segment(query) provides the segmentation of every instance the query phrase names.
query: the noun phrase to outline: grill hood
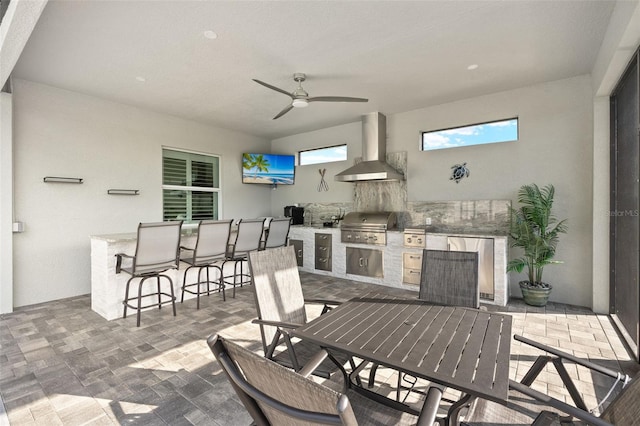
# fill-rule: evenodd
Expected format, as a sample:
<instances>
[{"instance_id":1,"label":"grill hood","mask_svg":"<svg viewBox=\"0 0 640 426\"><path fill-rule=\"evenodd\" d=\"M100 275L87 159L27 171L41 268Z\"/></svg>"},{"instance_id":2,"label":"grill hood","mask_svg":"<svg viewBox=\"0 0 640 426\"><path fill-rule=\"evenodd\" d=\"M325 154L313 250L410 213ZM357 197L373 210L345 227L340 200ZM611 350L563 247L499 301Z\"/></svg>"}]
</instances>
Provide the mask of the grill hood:
<instances>
[{"instance_id":1,"label":"grill hood","mask_svg":"<svg viewBox=\"0 0 640 426\"><path fill-rule=\"evenodd\" d=\"M343 171L335 176L335 180L343 182L376 181L397 181L404 180L404 175L396 170L385 162L386 152L386 117L377 111L363 116L362 121L362 130L363 140L362 155L363 161Z\"/></svg>"}]
</instances>

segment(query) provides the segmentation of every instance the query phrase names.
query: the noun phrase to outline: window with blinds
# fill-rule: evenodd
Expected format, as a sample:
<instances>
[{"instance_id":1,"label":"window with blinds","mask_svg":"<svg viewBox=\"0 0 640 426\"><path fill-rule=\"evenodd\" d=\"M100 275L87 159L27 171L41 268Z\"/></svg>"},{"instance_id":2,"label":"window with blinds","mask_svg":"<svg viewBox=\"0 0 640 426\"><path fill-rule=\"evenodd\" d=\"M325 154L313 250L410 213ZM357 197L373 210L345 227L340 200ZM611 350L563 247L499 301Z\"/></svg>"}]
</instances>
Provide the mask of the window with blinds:
<instances>
[{"instance_id":1,"label":"window with blinds","mask_svg":"<svg viewBox=\"0 0 640 426\"><path fill-rule=\"evenodd\" d=\"M218 219L220 195L220 158L216 156L206 155L168 149L163 149L163 217L164 221L175 220L182 220L186 223L196 222L200 220Z\"/></svg>"}]
</instances>

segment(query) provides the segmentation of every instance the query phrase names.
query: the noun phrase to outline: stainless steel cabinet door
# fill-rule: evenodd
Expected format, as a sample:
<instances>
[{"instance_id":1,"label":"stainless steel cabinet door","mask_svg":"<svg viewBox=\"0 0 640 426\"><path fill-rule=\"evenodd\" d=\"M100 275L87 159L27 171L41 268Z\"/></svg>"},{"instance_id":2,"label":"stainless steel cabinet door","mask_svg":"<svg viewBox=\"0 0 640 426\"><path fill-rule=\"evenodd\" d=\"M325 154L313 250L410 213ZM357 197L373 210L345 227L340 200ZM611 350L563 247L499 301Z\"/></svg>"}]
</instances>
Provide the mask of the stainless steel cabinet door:
<instances>
[{"instance_id":1,"label":"stainless steel cabinet door","mask_svg":"<svg viewBox=\"0 0 640 426\"><path fill-rule=\"evenodd\" d=\"M293 246L295 251L296 255L297 266L302 267L304 266L303 262L304 256L303 258L304 250L304 244L302 240L290 239L289 241L289 245Z\"/></svg>"},{"instance_id":2,"label":"stainless steel cabinet door","mask_svg":"<svg viewBox=\"0 0 640 426\"><path fill-rule=\"evenodd\" d=\"M451 237L448 238L449 251L477 252L479 269L478 273L480 297L485 299L494 300L494 240L490 238Z\"/></svg>"},{"instance_id":3,"label":"stainless steel cabinet door","mask_svg":"<svg viewBox=\"0 0 640 426\"><path fill-rule=\"evenodd\" d=\"M346 271L348 274L352 274L371 277L384 277L383 268L383 252L380 250L360 248L346 247Z\"/></svg>"}]
</instances>

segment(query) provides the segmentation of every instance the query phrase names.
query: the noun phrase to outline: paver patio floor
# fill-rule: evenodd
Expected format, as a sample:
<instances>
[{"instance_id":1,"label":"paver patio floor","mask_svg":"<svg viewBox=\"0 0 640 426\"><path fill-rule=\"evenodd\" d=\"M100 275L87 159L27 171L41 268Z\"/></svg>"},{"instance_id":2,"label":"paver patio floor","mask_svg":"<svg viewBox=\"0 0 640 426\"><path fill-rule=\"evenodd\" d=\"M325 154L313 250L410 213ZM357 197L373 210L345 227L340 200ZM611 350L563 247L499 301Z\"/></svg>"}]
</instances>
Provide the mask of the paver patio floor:
<instances>
[{"instance_id":1,"label":"paver patio floor","mask_svg":"<svg viewBox=\"0 0 640 426\"><path fill-rule=\"evenodd\" d=\"M3 403L0 409L0 424L27 425L137 424L142 425L248 425L250 420L207 347L205 340L211 333L219 333L261 353L259 328L249 322L256 316L252 288L246 287L238 290L235 300L228 296L226 303L216 294L201 299L201 310L196 310L195 299L178 305L178 314L174 319L169 308L143 312L141 328L135 327L135 316L108 322L90 309L90 296L83 296L21 308L0 318L0 394ZM640 367L631 358L607 316L595 314L586 308L550 303L544 308L532 308L514 298L506 308L487 307L514 315L513 332L569 352L574 355L634 374ZM373 289L414 298L418 293L301 272L305 296L344 300ZM582 369L569 368L588 407L595 407L608 390L611 382ZM510 369L511 378L520 379L540 351L513 341ZM569 402L568 394L554 371L547 369L534 384L535 389ZM376 383L379 392L392 392L397 379L392 371L380 368ZM319 314L315 307L310 309L309 317ZM444 396L455 397L455 392L450 391ZM416 394L408 397L415 402Z\"/></svg>"}]
</instances>

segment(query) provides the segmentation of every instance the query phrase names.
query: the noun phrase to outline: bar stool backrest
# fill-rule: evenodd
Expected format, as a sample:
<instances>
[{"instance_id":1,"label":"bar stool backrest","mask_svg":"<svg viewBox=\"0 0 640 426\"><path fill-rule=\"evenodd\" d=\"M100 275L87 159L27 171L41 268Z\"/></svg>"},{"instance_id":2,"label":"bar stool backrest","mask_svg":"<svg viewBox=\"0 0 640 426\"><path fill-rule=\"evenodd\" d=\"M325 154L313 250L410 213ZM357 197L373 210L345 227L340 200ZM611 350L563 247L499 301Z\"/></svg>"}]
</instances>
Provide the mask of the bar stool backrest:
<instances>
[{"instance_id":1,"label":"bar stool backrest","mask_svg":"<svg viewBox=\"0 0 640 426\"><path fill-rule=\"evenodd\" d=\"M281 218L279 219L274 219L270 221L268 236L265 244L265 248L271 248L284 246L286 245L291 223L291 218Z\"/></svg>"},{"instance_id":2,"label":"bar stool backrest","mask_svg":"<svg viewBox=\"0 0 640 426\"><path fill-rule=\"evenodd\" d=\"M264 219L248 220L241 219L238 224L237 235L234 250L234 254L245 253L256 250L259 248L264 226Z\"/></svg>"},{"instance_id":3,"label":"bar stool backrest","mask_svg":"<svg viewBox=\"0 0 640 426\"><path fill-rule=\"evenodd\" d=\"M194 254L194 260L197 264L204 263L224 258L226 252L230 237L232 220L202 220L198 226L198 234Z\"/></svg>"},{"instance_id":4,"label":"bar stool backrest","mask_svg":"<svg viewBox=\"0 0 640 426\"><path fill-rule=\"evenodd\" d=\"M177 269L179 262L179 251L182 221L170 221L166 222L146 223L140 223L138 227L137 236L136 254L133 263L133 273L137 275L145 273L160 272L170 269Z\"/></svg>"}]
</instances>

